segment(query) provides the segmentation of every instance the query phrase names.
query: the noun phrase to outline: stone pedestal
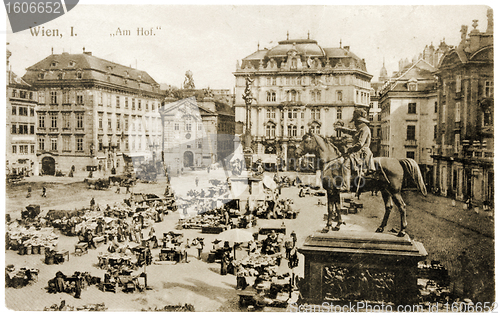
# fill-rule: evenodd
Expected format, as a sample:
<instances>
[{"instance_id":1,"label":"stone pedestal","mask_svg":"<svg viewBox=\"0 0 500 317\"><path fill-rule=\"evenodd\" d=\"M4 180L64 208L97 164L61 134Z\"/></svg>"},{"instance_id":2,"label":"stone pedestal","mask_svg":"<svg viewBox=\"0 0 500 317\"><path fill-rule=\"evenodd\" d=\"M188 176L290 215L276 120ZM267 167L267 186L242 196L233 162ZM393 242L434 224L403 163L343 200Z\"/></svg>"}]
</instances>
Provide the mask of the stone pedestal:
<instances>
[{"instance_id":1,"label":"stone pedestal","mask_svg":"<svg viewBox=\"0 0 500 317\"><path fill-rule=\"evenodd\" d=\"M341 303L365 301L375 303L411 304L416 302L418 292L416 275L418 262L424 260L427 254L422 244L414 241L407 237L398 237L394 234L359 231L341 231L325 233L315 233L309 236L298 250L305 256L304 281L300 286L300 291L305 303L311 303L320 304L326 302L336 302Z\"/></svg>"}]
</instances>

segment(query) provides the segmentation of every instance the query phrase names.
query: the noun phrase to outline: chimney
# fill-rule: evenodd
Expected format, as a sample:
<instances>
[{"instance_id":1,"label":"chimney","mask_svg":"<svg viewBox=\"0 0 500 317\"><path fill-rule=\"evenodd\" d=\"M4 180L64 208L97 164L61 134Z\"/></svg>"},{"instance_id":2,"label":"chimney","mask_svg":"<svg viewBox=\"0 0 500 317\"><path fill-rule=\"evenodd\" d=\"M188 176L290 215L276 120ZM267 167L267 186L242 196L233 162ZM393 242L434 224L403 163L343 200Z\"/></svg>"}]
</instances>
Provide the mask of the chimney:
<instances>
[{"instance_id":1,"label":"chimney","mask_svg":"<svg viewBox=\"0 0 500 317\"><path fill-rule=\"evenodd\" d=\"M90 56L92 56L92 52L86 52L85 50L84 54Z\"/></svg>"},{"instance_id":2,"label":"chimney","mask_svg":"<svg viewBox=\"0 0 500 317\"><path fill-rule=\"evenodd\" d=\"M348 51L350 50L350 46L343 46L344 49Z\"/></svg>"}]
</instances>

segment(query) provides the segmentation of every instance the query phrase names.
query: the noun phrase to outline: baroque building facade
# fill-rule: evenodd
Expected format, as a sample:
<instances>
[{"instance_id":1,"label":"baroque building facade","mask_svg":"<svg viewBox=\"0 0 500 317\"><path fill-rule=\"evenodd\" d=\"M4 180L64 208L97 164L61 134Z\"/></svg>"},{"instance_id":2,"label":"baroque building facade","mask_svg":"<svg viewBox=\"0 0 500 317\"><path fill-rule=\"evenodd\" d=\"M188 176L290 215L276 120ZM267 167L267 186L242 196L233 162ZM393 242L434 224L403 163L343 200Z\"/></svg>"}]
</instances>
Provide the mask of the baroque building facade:
<instances>
[{"instance_id":1,"label":"baroque building facade","mask_svg":"<svg viewBox=\"0 0 500 317\"><path fill-rule=\"evenodd\" d=\"M489 9L487 15L488 20L486 32L481 32L477 29L478 21L474 20L472 25L473 29L467 35L467 26L463 25L461 29L461 42L457 47L451 50L441 59L438 69L435 74L438 78L438 90L439 118L437 126L437 140L436 151L433 156L435 169L436 191L442 195L464 200L470 199L477 204L488 203L493 203L494 197L494 171L493 167L494 147L494 88L493 81L494 77L493 66L493 11Z\"/></svg>"},{"instance_id":2,"label":"baroque building facade","mask_svg":"<svg viewBox=\"0 0 500 317\"><path fill-rule=\"evenodd\" d=\"M295 169L298 159L295 151L304 133L310 130L324 136L340 136L333 126L340 121L346 126L351 119L354 109L359 108L368 109L370 100L370 81L372 77L366 70L365 61L354 54L347 45L334 48L323 48L313 39L287 39L270 49L260 49L243 59L237 65L235 73L235 120L249 130L252 137L252 158L254 162L258 160L271 165L280 164L280 168ZM254 100L248 110L242 97L244 93L247 75L251 77L253 81L251 88ZM247 123L247 109L249 114Z\"/></svg>"},{"instance_id":3,"label":"baroque building facade","mask_svg":"<svg viewBox=\"0 0 500 317\"><path fill-rule=\"evenodd\" d=\"M226 98L229 91L223 90L214 92L209 89L181 89L174 92L168 92L160 111L162 122L162 148L165 165L170 175L175 176L179 174L183 168L205 168L215 163L225 164L235 150L233 145L235 130L234 111L230 103L233 98Z\"/></svg>"},{"instance_id":4,"label":"baroque building facade","mask_svg":"<svg viewBox=\"0 0 500 317\"><path fill-rule=\"evenodd\" d=\"M35 111L37 104L37 94L29 84L19 77L9 69L9 59L12 53L7 50L6 95L6 170L7 175L12 174L28 176L38 173L38 165L36 153L36 115Z\"/></svg>"},{"instance_id":5,"label":"baroque building facade","mask_svg":"<svg viewBox=\"0 0 500 317\"><path fill-rule=\"evenodd\" d=\"M37 155L41 168L41 173L52 175L57 171L67 174L74 165L75 171L94 170L117 173L124 170L126 162L140 163L161 152L154 153L155 149L159 148L161 140L161 120L158 110L163 97L156 81L145 72L96 57L84 49L82 54L52 54L29 68L23 78L38 91L37 124Z\"/></svg>"}]
</instances>

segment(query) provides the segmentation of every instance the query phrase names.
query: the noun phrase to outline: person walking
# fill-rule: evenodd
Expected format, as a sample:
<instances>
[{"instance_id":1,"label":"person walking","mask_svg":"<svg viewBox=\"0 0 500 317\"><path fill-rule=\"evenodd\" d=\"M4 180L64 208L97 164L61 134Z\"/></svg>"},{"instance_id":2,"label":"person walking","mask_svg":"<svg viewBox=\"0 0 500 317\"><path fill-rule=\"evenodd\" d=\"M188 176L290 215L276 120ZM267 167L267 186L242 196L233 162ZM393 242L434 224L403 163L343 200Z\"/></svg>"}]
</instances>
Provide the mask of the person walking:
<instances>
[{"instance_id":1,"label":"person walking","mask_svg":"<svg viewBox=\"0 0 500 317\"><path fill-rule=\"evenodd\" d=\"M197 188L199 184L199 179L197 176L195 179L195 184Z\"/></svg>"},{"instance_id":2,"label":"person walking","mask_svg":"<svg viewBox=\"0 0 500 317\"><path fill-rule=\"evenodd\" d=\"M42 195L41 196L46 198L47 197L46 194L46 188L44 185L42 188Z\"/></svg>"},{"instance_id":3,"label":"person walking","mask_svg":"<svg viewBox=\"0 0 500 317\"><path fill-rule=\"evenodd\" d=\"M204 246L204 240L199 238L198 239L198 243L197 247L198 253L198 259L201 260L201 258Z\"/></svg>"},{"instance_id":4,"label":"person walking","mask_svg":"<svg viewBox=\"0 0 500 317\"><path fill-rule=\"evenodd\" d=\"M32 188L30 185L27 190L28 192L26 198L30 198L31 196Z\"/></svg>"}]
</instances>

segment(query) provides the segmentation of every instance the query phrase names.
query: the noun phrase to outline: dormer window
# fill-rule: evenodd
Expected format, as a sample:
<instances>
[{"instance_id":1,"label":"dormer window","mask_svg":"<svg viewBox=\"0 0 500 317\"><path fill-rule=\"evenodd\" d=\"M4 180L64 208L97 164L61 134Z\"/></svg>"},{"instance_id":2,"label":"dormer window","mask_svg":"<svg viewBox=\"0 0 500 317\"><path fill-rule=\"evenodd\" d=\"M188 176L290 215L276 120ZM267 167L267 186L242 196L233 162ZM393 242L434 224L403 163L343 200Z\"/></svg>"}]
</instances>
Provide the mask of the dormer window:
<instances>
[{"instance_id":1,"label":"dormer window","mask_svg":"<svg viewBox=\"0 0 500 317\"><path fill-rule=\"evenodd\" d=\"M76 74L76 78L78 79L82 79L82 72L80 71L79 70Z\"/></svg>"},{"instance_id":2,"label":"dormer window","mask_svg":"<svg viewBox=\"0 0 500 317\"><path fill-rule=\"evenodd\" d=\"M408 81L407 86L408 91L417 91L417 80L414 78L412 78Z\"/></svg>"},{"instance_id":3,"label":"dormer window","mask_svg":"<svg viewBox=\"0 0 500 317\"><path fill-rule=\"evenodd\" d=\"M74 61L70 61L69 63L69 67L74 67L76 64L76 62Z\"/></svg>"},{"instance_id":4,"label":"dormer window","mask_svg":"<svg viewBox=\"0 0 500 317\"><path fill-rule=\"evenodd\" d=\"M56 61L52 61L54 62L51 62L51 67L56 67L57 66L57 62Z\"/></svg>"},{"instance_id":5,"label":"dormer window","mask_svg":"<svg viewBox=\"0 0 500 317\"><path fill-rule=\"evenodd\" d=\"M64 72L62 72L58 74L58 78L59 80L63 80L64 78Z\"/></svg>"},{"instance_id":6,"label":"dormer window","mask_svg":"<svg viewBox=\"0 0 500 317\"><path fill-rule=\"evenodd\" d=\"M42 72L38 74L38 79L40 80L45 78L45 73Z\"/></svg>"}]
</instances>

